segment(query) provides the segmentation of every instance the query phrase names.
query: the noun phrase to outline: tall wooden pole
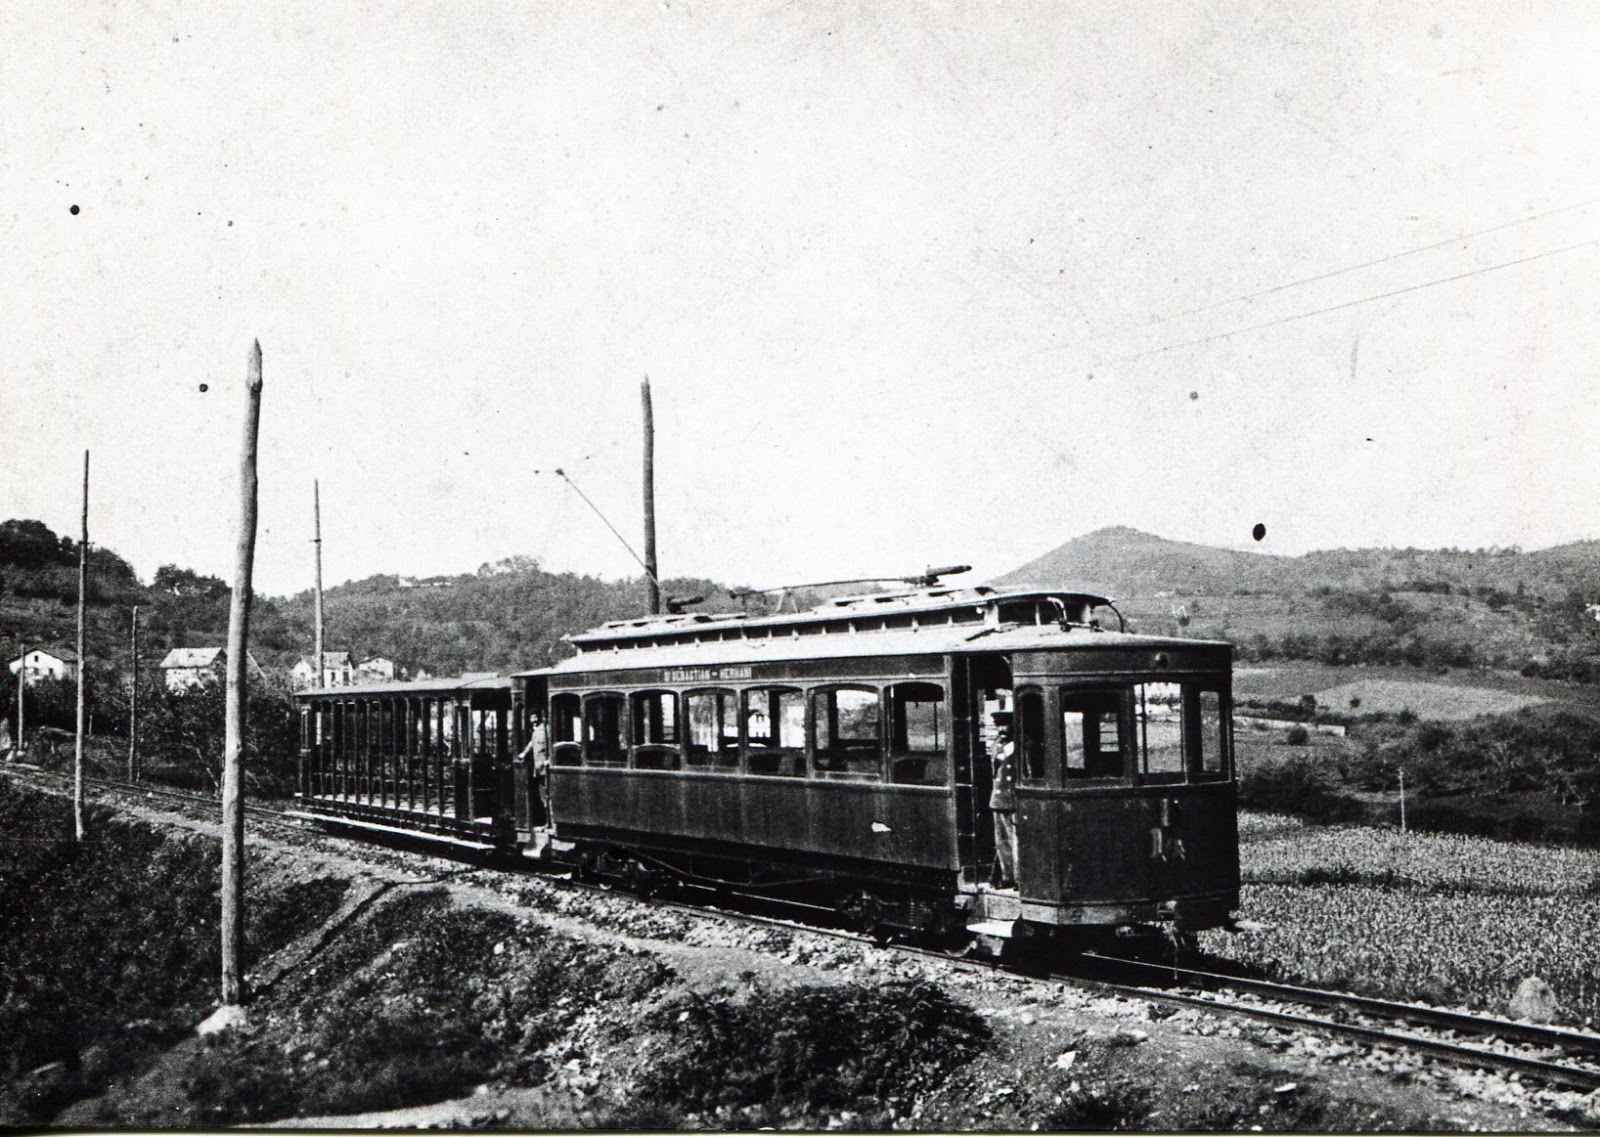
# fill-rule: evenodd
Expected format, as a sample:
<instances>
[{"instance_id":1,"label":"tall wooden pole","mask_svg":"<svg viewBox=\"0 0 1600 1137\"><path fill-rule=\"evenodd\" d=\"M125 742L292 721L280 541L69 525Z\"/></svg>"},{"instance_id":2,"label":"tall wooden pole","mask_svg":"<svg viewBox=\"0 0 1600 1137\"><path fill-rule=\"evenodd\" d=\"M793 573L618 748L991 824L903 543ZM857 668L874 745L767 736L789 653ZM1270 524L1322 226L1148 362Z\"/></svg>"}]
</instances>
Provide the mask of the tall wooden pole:
<instances>
[{"instance_id":1,"label":"tall wooden pole","mask_svg":"<svg viewBox=\"0 0 1600 1137\"><path fill-rule=\"evenodd\" d=\"M643 419L643 501L644 531L644 562L649 612L658 615L662 609L657 568L654 487L654 441L652 400L649 381L646 375L641 384Z\"/></svg>"},{"instance_id":2,"label":"tall wooden pole","mask_svg":"<svg viewBox=\"0 0 1600 1137\"><path fill-rule=\"evenodd\" d=\"M231 598L226 673L225 747L222 798L222 872L221 973L222 1001L226 1006L243 1003L244 991L242 974L244 858L244 818L242 796L243 723L247 682L248 636L258 496L256 462L262 380L261 349L257 340L250 351L245 422L241 447L240 488L240 515L233 589Z\"/></svg>"},{"instance_id":3,"label":"tall wooden pole","mask_svg":"<svg viewBox=\"0 0 1600 1137\"><path fill-rule=\"evenodd\" d=\"M315 564L314 625L314 639L316 686L319 689L325 686L322 560L322 542L320 522L320 483L314 479L314 530Z\"/></svg>"},{"instance_id":4,"label":"tall wooden pole","mask_svg":"<svg viewBox=\"0 0 1600 1137\"><path fill-rule=\"evenodd\" d=\"M127 766L127 777L129 781L137 780L139 773L138 744L138 695L139 673L139 605L134 605L132 611L130 634L130 647L131 669L129 739Z\"/></svg>"},{"instance_id":5,"label":"tall wooden pole","mask_svg":"<svg viewBox=\"0 0 1600 1137\"><path fill-rule=\"evenodd\" d=\"M28 650L25 641L20 644L21 657L18 674L17 709L17 730L13 753L19 759L24 756L24 695L27 677L26 658Z\"/></svg>"},{"instance_id":6,"label":"tall wooden pole","mask_svg":"<svg viewBox=\"0 0 1600 1137\"><path fill-rule=\"evenodd\" d=\"M76 651L77 659L76 719L74 773L74 814L76 839L80 842L84 840L86 831L83 792L84 747L86 710L85 689L85 631L88 537L87 521L88 513L89 465L90 455L87 449L84 455L84 464L79 567Z\"/></svg>"}]
</instances>

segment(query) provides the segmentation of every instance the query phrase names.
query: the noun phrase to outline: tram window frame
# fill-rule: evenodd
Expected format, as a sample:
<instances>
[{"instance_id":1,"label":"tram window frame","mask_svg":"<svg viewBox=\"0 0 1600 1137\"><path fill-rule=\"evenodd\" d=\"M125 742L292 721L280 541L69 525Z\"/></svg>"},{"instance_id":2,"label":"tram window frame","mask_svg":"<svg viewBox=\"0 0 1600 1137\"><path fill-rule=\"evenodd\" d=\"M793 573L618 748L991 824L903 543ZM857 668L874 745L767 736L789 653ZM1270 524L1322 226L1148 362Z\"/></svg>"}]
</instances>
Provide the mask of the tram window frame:
<instances>
[{"instance_id":1,"label":"tram window frame","mask_svg":"<svg viewBox=\"0 0 1600 1137\"><path fill-rule=\"evenodd\" d=\"M743 751L746 771L752 775L804 777L807 767L807 701L804 689L790 685L774 684L765 686L746 688L741 691L739 715L744 734ZM752 735L750 728L751 715L758 709L751 704L757 697L765 700L768 731L764 736ZM798 724L785 718L782 703L791 698L800 711ZM764 737L767 742L756 742L757 737Z\"/></svg>"},{"instance_id":2,"label":"tram window frame","mask_svg":"<svg viewBox=\"0 0 1600 1137\"><path fill-rule=\"evenodd\" d=\"M669 689L651 689L631 692L628 697L629 709L629 737L633 768L640 769L675 770L681 767L681 723L677 692Z\"/></svg>"},{"instance_id":3,"label":"tram window frame","mask_svg":"<svg viewBox=\"0 0 1600 1137\"><path fill-rule=\"evenodd\" d=\"M943 684L925 679L892 684L886 689L889 726L888 748L892 781L897 784L944 785L948 779L949 728L947 719L948 695ZM931 744L915 746L912 733L913 727L909 707L931 707L931 723L916 723L918 728L932 727Z\"/></svg>"},{"instance_id":4,"label":"tram window frame","mask_svg":"<svg viewBox=\"0 0 1600 1137\"><path fill-rule=\"evenodd\" d=\"M561 692L551 696L549 732L552 766L574 767L583 765L583 717L581 696L575 692Z\"/></svg>"},{"instance_id":5,"label":"tram window frame","mask_svg":"<svg viewBox=\"0 0 1600 1137\"><path fill-rule=\"evenodd\" d=\"M1231 776L1232 730L1230 693L1219 684L1197 683L1186 685L1186 701L1192 692L1193 718L1192 732L1194 740L1189 774L1191 781L1208 782L1225 781ZM1215 707L1207 708L1207 695L1215 699ZM1214 732L1207 729L1214 724Z\"/></svg>"},{"instance_id":6,"label":"tram window frame","mask_svg":"<svg viewBox=\"0 0 1600 1137\"><path fill-rule=\"evenodd\" d=\"M1059 732L1061 777L1064 784L1071 786L1085 783L1106 784L1126 782L1132 774L1134 752L1128 694L1129 688L1124 686L1078 686L1057 687L1056 709L1053 718ZM1090 714L1096 716L1094 752L1088 750ZM1115 750L1105 748L1107 716L1111 725ZM1072 746L1072 731L1068 722L1068 715L1076 716L1077 747ZM1113 756L1116 760L1114 765L1106 760Z\"/></svg>"},{"instance_id":7,"label":"tram window frame","mask_svg":"<svg viewBox=\"0 0 1600 1137\"><path fill-rule=\"evenodd\" d=\"M698 688L682 692L683 754L684 769L701 773L738 773L741 747L737 692L730 688ZM715 712L711 723L714 746L696 742L696 701L715 697ZM728 731L730 724L734 731L730 738Z\"/></svg>"},{"instance_id":8,"label":"tram window frame","mask_svg":"<svg viewBox=\"0 0 1600 1137\"><path fill-rule=\"evenodd\" d=\"M1041 687L1034 685L1018 686L1014 691L1013 714L1016 766L1016 775L1019 784L1038 786L1048 784L1051 780L1050 715L1046 695Z\"/></svg>"},{"instance_id":9,"label":"tram window frame","mask_svg":"<svg viewBox=\"0 0 1600 1137\"><path fill-rule=\"evenodd\" d=\"M875 685L842 683L811 688L809 695L813 768L818 776L837 779L882 780L885 735L883 690ZM874 712L869 718L874 730L871 738L838 737L839 694L871 695ZM835 746L836 742L858 744Z\"/></svg>"},{"instance_id":10,"label":"tram window frame","mask_svg":"<svg viewBox=\"0 0 1600 1137\"><path fill-rule=\"evenodd\" d=\"M609 768L626 767L628 763L627 700L623 693L614 691L590 693L583 698L583 761L586 766ZM611 712L608 722L606 713L609 708Z\"/></svg>"},{"instance_id":11,"label":"tram window frame","mask_svg":"<svg viewBox=\"0 0 1600 1137\"><path fill-rule=\"evenodd\" d=\"M1178 784L1187 781L1194 740L1190 734L1190 701L1188 685L1168 680L1148 679L1131 685L1132 702L1137 760L1136 771L1141 784ZM1163 703L1149 692L1149 688L1168 688L1176 693L1176 710L1173 717L1154 718L1150 709ZM1151 745L1152 724L1157 727L1156 733L1161 742L1156 748ZM1162 764L1152 767L1152 757L1158 758Z\"/></svg>"}]
</instances>

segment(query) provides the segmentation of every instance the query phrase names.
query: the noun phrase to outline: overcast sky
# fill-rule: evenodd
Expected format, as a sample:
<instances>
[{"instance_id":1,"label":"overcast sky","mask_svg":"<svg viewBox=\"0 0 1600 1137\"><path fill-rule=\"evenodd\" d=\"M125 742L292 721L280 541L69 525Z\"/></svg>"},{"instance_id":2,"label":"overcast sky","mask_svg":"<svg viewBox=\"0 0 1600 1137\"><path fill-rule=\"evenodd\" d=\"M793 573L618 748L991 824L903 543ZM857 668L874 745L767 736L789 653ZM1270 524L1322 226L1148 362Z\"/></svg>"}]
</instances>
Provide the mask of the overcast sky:
<instances>
[{"instance_id":1,"label":"overcast sky","mask_svg":"<svg viewBox=\"0 0 1600 1137\"><path fill-rule=\"evenodd\" d=\"M166 561L230 576L247 348L259 336L265 356L257 587L276 594L310 586L312 479L322 479L326 579L465 571L511 554L615 578L638 568L553 469L560 466L639 547L639 380L655 387L661 569L760 586L967 562L995 575L1093 528L1118 523L1185 540L1281 552L1354 545L1543 545L1600 536L1600 66L1600 6L1584 3L717 3L95 4L34 0L0 7L1 512L76 534L82 450L92 449L91 539L126 555L145 578Z\"/></svg>"}]
</instances>

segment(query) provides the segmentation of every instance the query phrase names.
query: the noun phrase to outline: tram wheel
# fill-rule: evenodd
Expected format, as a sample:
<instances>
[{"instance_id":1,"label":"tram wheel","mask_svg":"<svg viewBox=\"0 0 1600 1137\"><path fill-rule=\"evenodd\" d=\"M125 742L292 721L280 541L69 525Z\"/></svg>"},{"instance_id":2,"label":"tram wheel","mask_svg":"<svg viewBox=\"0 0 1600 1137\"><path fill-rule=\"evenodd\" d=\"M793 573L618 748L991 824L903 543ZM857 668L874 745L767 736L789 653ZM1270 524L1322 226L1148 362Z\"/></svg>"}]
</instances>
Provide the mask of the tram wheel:
<instances>
[{"instance_id":1,"label":"tram wheel","mask_svg":"<svg viewBox=\"0 0 1600 1137\"><path fill-rule=\"evenodd\" d=\"M650 900L663 890L663 879L661 874L635 859L630 865L628 875L630 887L640 899Z\"/></svg>"},{"instance_id":2,"label":"tram wheel","mask_svg":"<svg viewBox=\"0 0 1600 1137\"><path fill-rule=\"evenodd\" d=\"M884 910L881 901L869 891L863 890L849 894L839 902L838 909L847 927L861 934L870 936L881 946L887 943L892 936L892 932L883 921Z\"/></svg>"}]
</instances>

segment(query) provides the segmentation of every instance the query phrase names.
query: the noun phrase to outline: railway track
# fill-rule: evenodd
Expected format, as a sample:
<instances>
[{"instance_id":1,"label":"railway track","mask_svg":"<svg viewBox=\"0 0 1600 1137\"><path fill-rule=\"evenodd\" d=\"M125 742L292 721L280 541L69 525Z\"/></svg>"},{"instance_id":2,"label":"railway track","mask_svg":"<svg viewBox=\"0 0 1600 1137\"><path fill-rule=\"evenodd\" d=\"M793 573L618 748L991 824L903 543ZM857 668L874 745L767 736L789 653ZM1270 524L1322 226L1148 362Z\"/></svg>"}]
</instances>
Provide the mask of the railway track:
<instances>
[{"instance_id":1,"label":"railway track","mask_svg":"<svg viewBox=\"0 0 1600 1137\"><path fill-rule=\"evenodd\" d=\"M1359 1043L1411 1051L1461 1066L1522 1075L1554 1087L1589 1092L1600 1088L1600 1035L1550 1026L1223 974L1181 965L1166 965L1091 954L1081 957L1082 963L1122 970L1143 970L1189 990L1146 984L1108 981L1083 974L1072 975L1070 981L1094 988L1171 1005L1233 1015ZM1335 1017L1324 1017L1285 1008L1308 1007L1332 1012ZM1219 989L1248 997L1244 999L1219 997ZM1498 1043L1523 1047L1518 1051L1491 1048Z\"/></svg>"},{"instance_id":2,"label":"railway track","mask_svg":"<svg viewBox=\"0 0 1600 1137\"><path fill-rule=\"evenodd\" d=\"M1219 1016L1242 1018L1369 1047L1414 1053L1456 1066L1515 1075L1557 1088L1589 1092L1600 1088L1600 1035L1566 1029L1226 974L1180 963L1160 963L1089 952L1042 960L1020 973L997 959L959 957L926 947L896 942L891 949L966 971L1004 971L1039 983L1061 985ZM634 898L634 902L664 911L832 938L865 946L877 944L872 935L726 906L728 902L756 905L771 903L758 895L732 890L718 894L713 903L691 903L663 898ZM208 809L220 806L215 796L113 779L85 778L86 787ZM72 777L34 767L13 766L6 773L32 782L71 787ZM249 815L304 831L305 821L270 806L246 806ZM541 875L566 888L627 897L626 889ZM513 864L501 858L492 867L518 873L540 872L533 864ZM482 855L465 859L459 851L442 845L435 854L482 863ZM1311 1008L1322 1015L1289 1008Z\"/></svg>"}]
</instances>

